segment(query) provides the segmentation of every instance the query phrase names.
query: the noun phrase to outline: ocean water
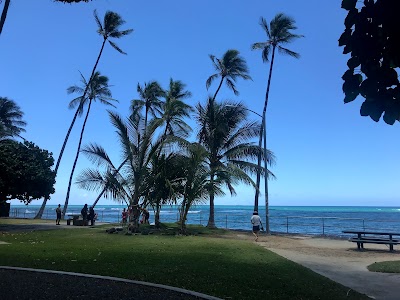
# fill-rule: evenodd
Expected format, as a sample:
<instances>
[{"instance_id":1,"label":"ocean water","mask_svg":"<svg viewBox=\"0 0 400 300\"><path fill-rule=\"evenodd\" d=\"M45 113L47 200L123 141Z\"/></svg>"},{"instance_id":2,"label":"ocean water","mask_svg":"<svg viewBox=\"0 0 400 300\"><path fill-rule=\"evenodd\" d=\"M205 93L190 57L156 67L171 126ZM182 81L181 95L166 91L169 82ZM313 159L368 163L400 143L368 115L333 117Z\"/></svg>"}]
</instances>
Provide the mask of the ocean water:
<instances>
[{"instance_id":1,"label":"ocean water","mask_svg":"<svg viewBox=\"0 0 400 300\"><path fill-rule=\"evenodd\" d=\"M371 207L335 206L271 206L269 210L270 230L274 232L319 235L323 234L328 235L341 236L343 230L374 230L396 232L400 232L400 207ZM215 205L215 220L217 227L222 228L247 230L251 229L250 219L253 212L253 206ZM112 223L121 221L121 213L125 205L96 205L95 210L98 215L98 221ZM189 212L187 222L189 224L196 224L207 225L209 214L209 205L200 205L192 208ZM11 205L10 217L33 218L40 207L36 205ZM176 222L179 216L177 206L164 206L161 211L161 222ZM43 219L55 219L55 206L47 206L43 215ZM69 205L67 213L79 213L83 205ZM260 206L259 214L265 226L265 207ZM154 222L154 212L150 211L150 222Z\"/></svg>"}]
</instances>

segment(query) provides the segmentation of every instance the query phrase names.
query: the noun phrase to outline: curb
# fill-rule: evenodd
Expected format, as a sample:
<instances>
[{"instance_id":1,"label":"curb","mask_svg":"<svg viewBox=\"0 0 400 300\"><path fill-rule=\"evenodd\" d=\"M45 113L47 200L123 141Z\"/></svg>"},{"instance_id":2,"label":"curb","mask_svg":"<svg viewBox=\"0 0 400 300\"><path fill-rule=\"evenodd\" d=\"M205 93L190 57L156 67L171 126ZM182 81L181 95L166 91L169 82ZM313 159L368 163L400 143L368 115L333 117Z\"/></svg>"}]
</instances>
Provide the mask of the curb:
<instances>
[{"instance_id":1,"label":"curb","mask_svg":"<svg viewBox=\"0 0 400 300\"><path fill-rule=\"evenodd\" d=\"M141 281L131 280L122 278L107 276L97 275L93 275L80 273L60 271L40 269L26 268L18 267L0 266L0 269L11 270L28 271L32 272L45 273L57 274L90 278L109 280L134 284L141 285L163 289L169 290L201 298L207 300L223 300L223 299L204 294L180 288L159 284Z\"/></svg>"}]
</instances>

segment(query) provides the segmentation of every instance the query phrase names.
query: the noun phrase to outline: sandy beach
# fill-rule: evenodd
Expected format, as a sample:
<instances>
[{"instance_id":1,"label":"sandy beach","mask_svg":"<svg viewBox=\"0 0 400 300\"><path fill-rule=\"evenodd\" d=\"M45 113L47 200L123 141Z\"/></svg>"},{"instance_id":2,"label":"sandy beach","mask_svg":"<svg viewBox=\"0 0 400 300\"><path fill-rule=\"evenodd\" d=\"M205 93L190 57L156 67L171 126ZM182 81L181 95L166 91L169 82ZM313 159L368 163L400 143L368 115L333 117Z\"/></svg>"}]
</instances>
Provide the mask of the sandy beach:
<instances>
[{"instance_id":1,"label":"sandy beach","mask_svg":"<svg viewBox=\"0 0 400 300\"><path fill-rule=\"evenodd\" d=\"M351 243L346 240L340 239L326 238L307 236L281 236L274 235L270 236L261 236L257 244L286 258L302 265L349 288L349 293L354 290L367 295L374 299L396 300L400 298L400 274L377 273L368 271L367 266L375 262L395 260L400 260L400 248L392 252L391 253L386 245L365 245L365 250L361 251L357 250L355 243ZM248 234L238 234L237 237L245 239L252 239L253 237Z\"/></svg>"}]
</instances>

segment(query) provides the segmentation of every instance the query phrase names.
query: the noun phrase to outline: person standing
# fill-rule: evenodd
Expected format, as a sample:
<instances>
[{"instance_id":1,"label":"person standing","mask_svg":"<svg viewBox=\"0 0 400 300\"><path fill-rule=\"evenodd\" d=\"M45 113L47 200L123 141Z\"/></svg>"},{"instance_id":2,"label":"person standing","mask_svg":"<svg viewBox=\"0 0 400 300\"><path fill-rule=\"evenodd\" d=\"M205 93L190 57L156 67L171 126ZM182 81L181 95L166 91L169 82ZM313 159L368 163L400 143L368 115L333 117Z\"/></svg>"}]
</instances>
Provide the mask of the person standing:
<instances>
[{"instance_id":1,"label":"person standing","mask_svg":"<svg viewBox=\"0 0 400 300\"><path fill-rule=\"evenodd\" d=\"M87 221L88 209L87 204L85 204L81 211L81 213L83 220L83 226L86 226L87 225Z\"/></svg>"},{"instance_id":2,"label":"person standing","mask_svg":"<svg viewBox=\"0 0 400 300\"><path fill-rule=\"evenodd\" d=\"M260 230L260 226L263 230L262 226L261 219L259 215L258 216L258 211L254 211L253 216L251 218L251 222L253 226L253 228L252 232L255 237L255 240L257 243L258 239L258 235Z\"/></svg>"},{"instance_id":3,"label":"person standing","mask_svg":"<svg viewBox=\"0 0 400 300\"><path fill-rule=\"evenodd\" d=\"M95 212L93 207L91 206L89 209L89 218L88 218L91 222L90 226L94 226L95 220Z\"/></svg>"},{"instance_id":4,"label":"person standing","mask_svg":"<svg viewBox=\"0 0 400 300\"><path fill-rule=\"evenodd\" d=\"M123 208L122 215L122 223L124 224L128 223L127 222L128 213L125 208Z\"/></svg>"},{"instance_id":5,"label":"person standing","mask_svg":"<svg viewBox=\"0 0 400 300\"><path fill-rule=\"evenodd\" d=\"M144 224L150 224L149 221L150 216L150 212L146 209L145 208L143 213L144 215Z\"/></svg>"},{"instance_id":6,"label":"person standing","mask_svg":"<svg viewBox=\"0 0 400 300\"><path fill-rule=\"evenodd\" d=\"M62 214L61 206L60 203L56 209L56 225L60 225L61 216Z\"/></svg>"}]
</instances>

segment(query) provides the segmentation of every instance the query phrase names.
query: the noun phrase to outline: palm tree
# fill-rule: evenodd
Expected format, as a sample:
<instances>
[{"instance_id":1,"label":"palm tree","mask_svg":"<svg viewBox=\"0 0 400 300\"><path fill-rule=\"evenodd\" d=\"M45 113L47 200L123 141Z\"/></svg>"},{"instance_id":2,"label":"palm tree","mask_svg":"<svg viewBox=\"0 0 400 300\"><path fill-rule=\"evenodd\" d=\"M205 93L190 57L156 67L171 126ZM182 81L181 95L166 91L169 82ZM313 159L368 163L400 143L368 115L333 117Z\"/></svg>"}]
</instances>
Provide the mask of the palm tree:
<instances>
[{"instance_id":1,"label":"palm tree","mask_svg":"<svg viewBox=\"0 0 400 300\"><path fill-rule=\"evenodd\" d=\"M184 177L182 191L182 199L180 203L180 227L181 233L186 234L186 221L189 210L193 205L203 203L208 199L209 193L208 194L209 186L209 168L207 164L207 160L208 152L203 146L197 143L193 143L186 146L187 154L183 157L182 164L184 167ZM219 194L223 192L219 190L217 191Z\"/></svg>"},{"instance_id":2,"label":"palm tree","mask_svg":"<svg viewBox=\"0 0 400 300\"><path fill-rule=\"evenodd\" d=\"M155 225L158 229L160 226L160 213L162 205L169 203L172 204L176 204L176 199L180 196L183 178L184 177L183 170L182 155L172 152L160 155L160 153L152 157L149 169L146 177L144 181L147 186L146 190L147 192L144 198L143 205L145 207L150 204L155 210Z\"/></svg>"},{"instance_id":3,"label":"palm tree","mask_svg":"<svg viewBox=\"0 0 400 300\"><path fill-rule=\"evenodd\" d=\"M143 107L147 107L147 113L149 112L154 116L162 112L159 127L163 122L165 127L163 135L161 139L164 141L167 135L177 135L181 137L186 137L191 130L190 126L185 122L183 120L184 117L188 117L190 112L193 110L190 105L185 104L183 100L190 97L191 93L185 89L185 84L179 81L170 80L169 90L163 91L159 84L155 81L145 84L144 88L138 85L138 91L142 99L138 100L132 100L131 109L133 117L137 115ZM96 205L105 192L105 189L103 189L93 203L92 208ZM122 162L115 172L117 172L121 169L125 162ZM162 96L166 98L164 103L158 98ZM158 159L161 154L162 147L159 148ZM152 95L157 95L156 99L150 99ZM148 92L152 89L153 93ZM154 104L157 107L153 107Z\"/></svg>"},{"instance_id":4,"label":"palm tree","mask_svg":"<svg viewBox=\"0 0 400 300\"><path fill-rule=\"evenodd\" d=\"M255 185L248 173L264 172L264 169L251 162L252 159L257 157L263 151L261 147L252 144L247 141L259 135L260 127L257 122L246 122L247 110L241 103L235 103L227 101L222 103L218 103L210 96L204 107L200 103L196 105L197 112L196 116L200 129L197 136L200 143L204 146L208 153L208 163L210 171L209 180L209 188L210 210L208 223L207 227L215 228L214 213L214 202L215 194L219 188L223 185L227 187L232 195L235 194L234 183L241 182L255 186ZM273 160L273 155L269 150L266 155L270 164Z\"/></svg>"},{"instance_id":5,"label":"palm tree","mask_svg":"<svg viewBox=\"0 0 400 300\"><path fill-rule=\"evenodd\" d=\"M24 114L19 107L14 101L9 99L5 97L0 97L0 139L2 139L17 136L22 138L20 135L21 132L25 132L24 126L26 126L26 122L22 120Z\"/></svg>"},{"instance_id":6,"label":"palm tree","mask_svg":"<svg viewBox=\"0 0 400 300\"><path fill-rule=\"evenodd\" d=\"M144 106L145 110L145 121L144 126L147 127L148 119L148 115L149 113L154 117L161 114L161 109L163 102L159 99L166 94L157 81L150 81L152 82L146 83L142 86L138 83L137 87L137 91L139 94L140 99L134 100L131 101L131 110L133 115L136 115L138 111L140 111Z\"/></svg>"},{"instance_id":7,"label":"palm tree","mask_svg":"<svg viewBox=\"0 0 400 300\"><path fill-rule=\"evenodd\" d=\"M78 145L77 151L70 176L69 181L66 197L65 203L63 209L63 216L67 210L72 180L76 166L78 160L83 137L84 132L90 111L91 107L93 101L100 101L102 104L115 107L112 101L119 102L116 100L111 98L111 92L109 88L108 81L108 77L100 75L100 72L96 71L90 82L86 82L85 78L82 75L82 82L84 87L75 86L71 86L68 90L69 93L81 93L85 90L87 90L86 95L73 99L70 103L70 107L83 107L85 102L88 103L88 107L81 131L80 137Z\"/></svg>"},{"instance_id":8,"label":"palm tree","mask_svg":"<svg viewBox=\"0 0 400 300\"><path fill-rule=\"evenodd\" d=\"M248 75L248 68L245 60L239 55L239 51L235 50L229 50L223 55L222 59L218 59L213 55L209 55L210 58L217 72L209 77L206 82L206 87L208 91L211 84L216 78L221 77L219 85L212 99L215 100L224 80L226 80L227 87L234 91L235 96L240 93L236 90L235 83L237 78L242 78L247 80L252 78Z\"/></svg>"},{"instance_id":9,"label":"palm tree","mask_svg":"<svg viewBox=\"0 0 400 300\"><path fill-rule=\"evenodd\" d=\"M185 89L186 85L179 80L175 81L171 78L169 85L169 89L165 93L165 101L162 106L163 112L161 118L165 125L164 132L162 138L163 140L167 135L171 135L178 136L184 138L188 136L192 129L183 119L190 116L190 113L194 111L192 107L184 102L184 100L191 97L191 92L186 90Z\"/></svg>"},{"instance_id":10,"label":"palm tree","mask_svg":"<svg viewBox=\"0 0 400 300\"><path fill-rule=\"evenodd\" d=\"M3 28L7 15L10 3L10 0L5 0L4 6L3 9L0 20L0 35L1 35ZM1 4L1 0L0 2Z\"/></svg>"},{"instance_id":11,"label":"palm tree","mask_svg":"<svg viewBox=\"0 0 400 300\"><path fill-rule=\"evenodd\" d=\"M85 98L89 87L96 70L99 61L103 52L106 42L108 41L110 45L120 53L125 54L114 42L109 39L113 38L118 39L131 33L134 29L122 30L121 32L120 27L126 22L116 13L111 11L107 11L104 17L103 23L102 24L95 9L94 14L95 20L98 26L98 34L102 36L103 40L101 48L94 66L91 73L88 84L83 92L82 98ZM57 174L60 163L68 140L71 131L73 126L73 122L71 125L64 140L55 168L55 173ZM74 122L76 115L73 121Z\"/></svg>"},{"instance_id":12,"label":"palm tree","mask_svg":"<svg viewBox=\"0 0 400 300\"><path fill-rule=\"evenodd\" d=\"M152 159L158 152L161 143L151 143L158 126L158 122L149 122L145 134L143 127L143 118L138 118L134 115L130 115L127 120L123 120L117 113L109 112L110 119L118 134L123 153L122 158L124 165L119 171L115 168L105 151L100 151L101 147L87 147L83 150L84 154L88 156L90 160L95 162L99 165L104 165L107 169L105 175L99 172L91 169L85 170L78 178L77 182L80 187L91 190L101 190L105 189L104 196L120 202L123 200L133 207L133 225L137 228L140 212L139 207L140 201L147 192L148 186L144 180L148 177L149 169Z\"/></svg>"},{"instance_id":13,"label":"palm tree","mask_svg":"<svg viewBox=\"0 0 400 300\"><path fill-rule=\"evenodd\" d=\"M260 23L261 26L267 34L267 41L255 43L250 47L254 50L258 49L262 50L262 56L263 62L269 62L269 54L272 52L268 81L263 112L263 131L260 132L259 141L259 147L262 143L262 134L264 130L264 137L265 135L264 146L265 150L267 146L266 137L266 111L268 104L269 93L276 49L281 53L291 56L295 58L300 58L299 54L282 46L294 41L296 39L304 36L295 34L290 31L298 29L295 25L295 20L282 13L278 13L272 20L269 25L264 18L261 18ZM269 234L269 223L268 200L268 177L265 177L265 188L266 210L266 230ZM257 174L257 186L255 198L255 203L258 203L260 180L260 174ZM258 159L258 166L261 166L261 156Z\"/></svg>"}]
</instances>

